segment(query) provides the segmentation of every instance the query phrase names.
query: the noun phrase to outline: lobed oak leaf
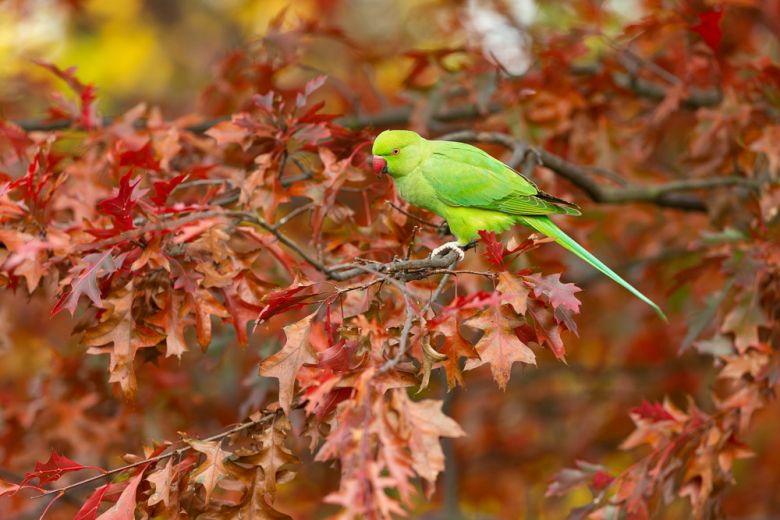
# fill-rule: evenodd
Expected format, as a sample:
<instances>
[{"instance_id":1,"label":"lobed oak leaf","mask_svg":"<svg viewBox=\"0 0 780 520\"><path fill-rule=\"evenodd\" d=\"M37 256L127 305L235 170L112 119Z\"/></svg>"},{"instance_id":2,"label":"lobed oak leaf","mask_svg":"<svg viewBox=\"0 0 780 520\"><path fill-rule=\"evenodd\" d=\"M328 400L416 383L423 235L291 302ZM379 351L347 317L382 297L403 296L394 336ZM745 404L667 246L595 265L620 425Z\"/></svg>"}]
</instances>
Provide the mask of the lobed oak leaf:
<instances>
[{"instance_id":1,"label":"lobed oak leaf","mask_svg":"<svg viewBox=\"0 0 780 520\"><path fill-rule=\"evenodd\" d=\"M150 507L162 502L167 508L171 499L171 487L173 483L173 458L168 458L167 463L162 467L149 474L146 479L153 487L154 491L149 497L147 502Z\"/></svg>"},{"instance_id":2,"label":"lobed oak leaf","mask_svg":"<svg viewBox=\"0 0 780 520\"><path fill-rule=\"evenodd\" d=\"M71 288L69 292L62 295L52 310L52 315L56 314L65 307L74 315L80 297L83 293L98 307L102 306L100 291L97 285L97 278L108 276L116 272L122 265L127 253L122 253L116 257L112 256L113 248L103 253L95 253L85 256L80 263L71 269L70 277L75 279L70 283Z\"/></svg>"},{"instance_id":3,"label":"lobed oak leaf","mask_svg":"<svg viewBox=\"0 0 780 520\"><path fill-rule=\"evenodd\" d=\"M647 400L643 400L641 405L637 407L631 408L630 412L644 419L648 419L652 422L657 422L670 420L674 422L675 418L669 411L667 411L661 403L651 403Z\"/></svg>"},{"instance_id":4,"label":"lobed oak leaf","mask_svg":"<svg viewBox=\"0 0 780 520\"><path fill-rule=\"evenodd\" d=\"M101 125L101 120L97 117L96 104L96 90L94 86L90 84L85 84L76 78L76 67L70 67L64 70L51 63L41 60L34 59L33 62L42 67L48 70L64 81L72 91L79 96L80 106L78 112L72 114L73 118L79 121L85 129L91 129Z\"/></svg>"},{"instance_id":5,"label":"lobed oak leaf","mask_svg":"<svg viewBox=\"0 0 780 520\"><path fill-rule=\"evenodd\" d=\"M165 252L162 244L163 240L162 235L155 235L149 240L140 252L140 255L134 260L130 266L130 271L138 271L148 266L149 269L153 269L162 268L169 272L171 271L170 258ZM137 251L137 249L131 252L131 254Z\"/></svg>"},{"instance_id":6,"label":"lobed oak leaf","mask_svg":"<svg viewBox=\"0 0 780 520\"><path fill-rule=\"evenodd\" d=\"M313 313L293 324L284 327L286 339L284 347L278 352L262 361L260 365L260 375L267 377L273 377L279 379L279 403L285 414L289 415L294 393L294 387L297 374L303 365L308 363L312 364L317 362L317 356L309 342L312 320L317 313Z\"/></svg>"},{"instance_id":7,"label":"lobed oak leaf","mask_svg":"<svg viewBox=\"0 0 780 520\"><path fill-rule=\"evenodd\" d=\"M281 512L275 509L269 501L269 496L261 482L260 478L263 472L262 468L257 468L247 493L248 499L240 508L230 515L225 517L231 520L248 520L252 519L263 520L292 520L292 517Z\"/></svg>"},{"instance_id":8,"label":"lobed oak leaf","mask_svg":"<svg viewBox=\"0 0 780 520\"><path fill-rule=\"evenodd\" d=\"M117 142L112 152L115 162L118 167L132 167L147 170L159 171L160 167L159 163L155 156L155 152L151 142L148 138L136 142L132 142L125 140Z\"/></svg>"},{"instance_id":9,"label":"lobed oak leaf","mask_svg":"<svg viewBox=\"0 0 780 520\"><path fill-rule=\"evenodd\" d=\"M133 292L133 285L131 281L127 286L114 292L111 297L107 298L103 308L107 310L101 317L100 323L85 332L83 339L84 344L91 347L87 352L91 354L109 354L110 358L109 365L110 376L108 381L119 383L124 394L128 397L133 397L136 387L134 365L135 356L138 349L156 345L162 340L163 336L142 326L137 326L132 316ZM112 342L113 347L99 347Z\"/></svg>"},{"instance_id":10,"label":"lobed oak leaf","mask_svg":"<svg viewBox=\"0 0 780 520\"><path fill-rule=\"evenodd\" d=\"M263 310L263 306L257 305L244 301L236 292L235 287L227 287L223 292L227 309L232 319L233 326L235 330L239 344L243 346L248 343L247 326L249 322L256 319Z\"/></svg>"},{"instance_id":11,"label":"lobed oak leaf","mask_svg":"<svg viewBox=\"0 0 780 520\"><path fill-rule=\"evenodd\" d=\"M131 184L130 177L133 172L129 172L121 177L118 192L115 196L104 200L98 203L98 208L104 213L111 217L116 228L123 231L129 230L134 228L132 217L132 211L135 206L138 195L133 196L135 189L140 182L140 178Z\"/></svg>"},{"instance_id":12,"label":"lobed oak leaf","mask_svg":"<svg viewBox=\"0 0 780 520\"><path fill-rule=\"evenodd\" d=\"M729 312L721 325L721 332L726 333L730 333L734 335L734 343L739 353L744 353L748 348L760 346L759 335L759 327L765 326L767 322L766 317L757 300L752 293L746 293L739 303Z\"/></svg>"},{"instance_id":13,"label":"lobed oak leaf","mask_svg":"<svg viewBox=\"0 0 780 520\"><path fill-rule=\"evenodd\" d=\"M465 436L465 433L458 423L443 413L442 409L443 401L428 399L415 402L410 399L405 390L395 390L393 394L393 398L403 420L408 428L409 436L409 447L412 457L412 464L416 473L433 485L439 473L444 470L444 455L441 447L440 438L445 437L455 438Z\"/></svg>"},{"instance_id":14,"label":"lobed oak leaf","mask_svg":"<svg viewBox=\"0 0 780 520\"><path fill-rule=\"evenodd\" d=\"M306 303L303 301L318 294L313 292L313 285L299 285L297 286L269 293L263 300L264 307L257 317L257 324L261 323L269 319L273 316L287 311L297 309L303 307Z\"/></svg>"},{"instance_id":15,"label":"lobed oak leaf","mask_svg":"<svg viewBox=\"0 0 780 520\"><path fill-rule=\"evenodd\" d=\"M242 462L250 462L262 468L264 477L264 491L272 496L276 493L277 480L281 477L288 478L290 465L296 464L300 461L285 444L285 440L292 430L292 426L287 418L283 416L279 416L255 438L261 442L261 449L257 454L249 458L242 458Z\"/></svg>"},{"instance_id":16,"label":"lobed oak leaf","mask_svg":"<svg viewBox=\"0 0 780 520\"><path fill-rule=\"evenodd\" d=\"M208 503L213 492L218 483L225 478L230 476L234 473L227 464L229 458L234 455L230 452L223 449L220 441L206 441L186 438L183 440L195 450L205 455L205 460L190 474L190 478L195 482L202 485L205 491L205 502Z\"/></svg>"},{"instance_id":17,"label":"lobed oak leaf","mask_svg":"<svg viewBox=\"0 0 780 520\"><path fill-rule=\"evenodd\" d=\"M174 290L169 290L165 299L165 307L156 314L146 319L149 323L159 326L165 331L166 337L166 357L174 356L181 358L182 354L188 350L187 344L184 335L185 321L190 311L189 306L183 294Z\"/></svg>"},{"instance_id":18,"label":"lobed oak leaf","mask_svg":"<svg viewBox=\"0 0 780 520\"><path fill-rule=\"evenodd\" d=\"M26 472L22 487L31 480L37 478L40 485L56 481L64 474L85 469L97 469L103 472L103 470L94 466L85 466L75 462L64 456L52 451L49 460L44 463L36 462L34 472Z\"/></svg>"},{"instance_id":19,"label":"lobed oak leaf","mask_svg":"<svg viewBox=\"0 0 780 520\"><path fill-rule=\"evenodd\" d=\"M0 229L0 241L11 254L5 262L0 262L2 269L13 273L14 276L20 276L24 278L30 294L35 290L46 272L45 264L47 257L46 251L47 245L31 234L11 229Z\"/></svg>"},{"instance_id":20,"label":"lobed oak leaf","mask_svg":"<svg viewBox=\"0 0 780 520\"><path fill-rule=\"evenodd\" d=\"M488 262L496 267L503 272L506 268L504 261L504 247L502 242L496 238L496 232L488 232L484 230L480 230L478 233L486 247L483 255Z\"/></svg>"},{"instance_id":21,"label":"lobed oak leaf","mask_svg":"<svg viewBox=\"0 0 780 520\"><path fill-rule=\"evenodd\" d=\"M400 403L395 403L392 408L387 406L385 402L377 400L374 404L374 413L379 419L374 422L378 446L377 461L386 468L388 477L387 485L397 492L404 504L411 505L413 496L416 490L411 481L415 475L412 458L409 448L409 440L408 430L396 420L396 414L402 417L404 412L400 407ZM410 424L409 429L414 428Z\"/></svg>"},{"instance_id":22,"label":"lobed oak leaf","mask_svg":"<svg viewBox=\"0 0 780 520\"><path fill-rule=\"evenodd\" d=\"M475 348L481 358L467 360L464 369L471 370L488 363L491 369L494 379L502 390L506 388L506 385L510 378L510 372L514 363L536 364L535 355L531 349L517 337L513 330L522 324L514 315L508 315L502 310L502 305L498 303L485 310L467 323L470 326L481 329L484 333Z\"/></svg>"},{"instance_id":23,"label":"lobed oak leaf","mask_svg":"<svg viewBox=\"0 0 780 520\"><path fill-rule=\"evenodd\" d=\"M188 293L189 304L194 311L196 322L196 334L200 345L204 350L211 342L211 338L212 328L211 317L215 316L219 318L227 318L231 315L209 290L205 289L198 289Z\"/></svg>"},{"instance_id":24,"label":"lobed oak leaf","mask_svg":"<svg viewBox=\"0 0 780 520\"><path fill-rule=\"evenodd\" d=\"M567 309L574 313L579 313L580 303L574 295L582 290L573 283L564 283L560 281L560 273L556 273L548 276L532 276L527 278L533 282L533 293L536 298L544 297L556 309L560 307Z\"/></svg>"},{"instance_id":25,"label":"lobed oak leaf","mask_svg":"<svg viewBox=\"0 0 780 520\"><path fill-rule=\"evenodd\" d=\"M723 368L717 377L724 378L739 379L748 374L754 378L757 378L768 369L770 360L769 355L751 349L743 355L735 356L730 356L726 355L721 358L724 364Z\"/></svg>"},{"instance_id":26,"label":"lobed oak leaf","mask_svg":"<svg viewBox=\"0 0 780 520\"><path fill-rule=\"evenodd\" d=\"M106 484L97 488L84 503L77 513L73 520L96 520L98 510L104 496L109 488L109 484Z\"/></svg>"},{"instance_id":27,"label":"lobed oak leaf","mask_svg":"<svg viewBox=\"0 0 780 520\"><path fill-rule=\"evenodd\" d=\"M187 175L178 175L167 181L155 181L153 184L155 194L149 198L153 203L159 207L162 207L166 205L167 199L171 192L186 179Z\"/></svg>"},{"instance_id":28,"label":"lobed oak leaf","mask_svg":"<svg viewBox=\"0 0 780 520\"><path fill-rule=\"evenodd\" d=\"M144 471L148 465L146 465L134 476L129 480L116 503L99 516L96 520L135 520L136 498L139 484L143 479Z\"/></svg>"},{"instance_id":29,"label":"lobed oak leaf","mask_svg":"<svg viewBox=\"0 0 780 520\"><path fill-rule=\"evenodd\" d=\"M713 51L717 51L723 35L720 25L723 14L722 8L703 12L698 15L699 19L699 23L691 26L690 29L701 36L704 41Z\"/></svg>"}]
</instances>

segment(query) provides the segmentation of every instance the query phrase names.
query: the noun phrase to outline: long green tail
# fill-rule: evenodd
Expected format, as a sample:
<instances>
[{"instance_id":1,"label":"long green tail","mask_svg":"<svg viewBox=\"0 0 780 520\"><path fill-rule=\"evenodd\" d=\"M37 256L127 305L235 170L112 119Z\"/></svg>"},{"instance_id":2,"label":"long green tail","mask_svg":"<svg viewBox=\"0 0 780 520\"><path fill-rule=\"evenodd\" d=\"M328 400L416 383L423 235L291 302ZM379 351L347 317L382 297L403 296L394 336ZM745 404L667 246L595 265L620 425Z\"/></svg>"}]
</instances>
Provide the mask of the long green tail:
<instances>
[{"instance_id":1,"label":"long green tail","mask_svg":"<svg viewBox=\"0 0 780 520\"><path fill-rule=\"evenodd\" d=\"M638 298L653 308L658 315L666 321L668 321L665 315L659 306L626 281L579 244L558 227L547 216L522 216L517 218L518 223L526 225L541 233L554 239L557 243L570 251L595 268L625 288Z\"/></svg>"}]
</instances>

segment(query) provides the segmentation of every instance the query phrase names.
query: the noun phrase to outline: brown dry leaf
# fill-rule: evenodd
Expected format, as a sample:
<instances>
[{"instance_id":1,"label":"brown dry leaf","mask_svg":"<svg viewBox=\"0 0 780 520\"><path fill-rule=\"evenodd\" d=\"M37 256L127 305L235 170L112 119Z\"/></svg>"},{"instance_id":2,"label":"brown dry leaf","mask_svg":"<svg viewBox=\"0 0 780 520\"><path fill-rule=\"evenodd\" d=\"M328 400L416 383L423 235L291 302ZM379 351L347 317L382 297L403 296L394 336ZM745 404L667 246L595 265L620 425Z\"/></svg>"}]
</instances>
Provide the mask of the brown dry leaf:
<instances>
[{"instance_id":1,"label":"brown dry leaf","mask_svg":"<svg viewBox=\"0 0 780 520\"><path fill-rule=\"evenodd\" d=\"M143 478L144 471L143 470L129 480L116 503L99 516L96 520L133 520L135 517L134 513L136 508L136 496L139 485Z\"/></svg>"},{"instance_id":2,"label":"brown dry leaf","mask_svg":"<svg viewBox=\"0 0 780 520\"><path fill-rule=\"evenodd\" d=\"M131 311L133 300L133 286L132 281L123 288L116 290L101 303L106 311L101 318L101 322L96 326L86 331L83 338L84 344L90 347L87 352L91 354L110 354L109 368L110 374L109 381L119 383L124 395L132 398L136 389L135 374L133 364L137 349L157 345L164 337L144 327L136 327ZM100 347L112 342L113 347Z\"/></svg>"},{"instance_id":3,"label":"brown dry leaf","mask_svg":"<svg viewBox=\"0 0 780 520\"><path fill-rule=\"evenodd\" d=\"M167 507L169 506L173 473L173 462L172 458L168 458L167 462L162 468L158 469L147 476L146 480L150 482L153 486L154 491L149 498L147 503L150 507L161 502Z\"/></svg>"},{"instance_id":4,"label":"brown dry leaf","mask_svg":"<svg viewBox=\"0 0 780 520\"><path fill-rule=\"evenodd\" d=\"M516 362L536 365L535 355L531 349L516 336L514 329L522 324L515 316L507 315L500 304L494 304L467 323L470 326L483 330L484 334L475 347L481 359L468 359L463 370L471 370L486 363L490 364L493 377L501 389L505 389L510 377L512 365Z\"/></svg>"},{"instance_id":5,"label":"brown dry leaf","mask_svg":"<svg viewBox=\"0 0 780 520\"><path fill-rule=\"evenodd\" d=\"M219 482L223 479L234 475L227 465L228 458L232 456L232 453L223 449L220 441L204 441L185 438L184 441L197 451L204 454L206 458L191 474L191 479L195 482L202 485L205 490L205 502L208 503L212 493Z\"/></svg>"},{"instance_id":6,"label":"brown dry leaf","mask_svg":"<svg viewBox=\"0 0 780 520\"><path fill-rule=\"evenodd\" d=\"M264 476L263 484L265 492L273 497L276 492L277 483L284 483L290 481L294 476L294 472L289 469L290 465L297 464L300 460L285 446L285 440L293 428L286 416L277 416L273 422L255 437L262 443L261 449L256 454L249 458L243 458L242 461L250 462L262 468Z\"/></svg>"},{"instance_id":7,"label":"brown dry leaf","mask_svg":"<svg viewBox=\"0 0 780 520\"><path fill-rule=\"evenodd\" d=\"M226 318L230 316L228 312L224 307L208 289L198 289L188 294L189 302L194 311L196 322L196 331L199 344L203 349L207 348L211 341L212 325L211 320L211 316L215 316L221 318Z\"/></svg>"},{"instance_id":8,"label":"brown dry leaf","mask_svg":"<svg viewBox=\"0 0 780 520\"><path fill-rule=\"evenodd\" d=\"M754 350L751 350L742 355L732 356L725 356L721 359L726 363L724 367L719 374L719 377L724 378L739 379L744 375L749 374L755 378L768 367L769 359L768 355Z\"/></svg>"},{"instance_id":9,"label":"brown dry leaf","mask_svg":"<svg viewBox=\"0 0 780 520\"><path fill-rule=\"evenodd\" d=\"M445 461L439 437L460 437L466 435L460 425L442 412L443 401L428 399L416 402L410 399L405 390L394 390L392 396L394 403L405 423L409 436L409 447L412 457L412 464L416 473L433 485L438 475L444 468Z\"/></svg>"},{"instance_id":10,"label":"brown dry leaf","mask_svg":"<svg viewBox=\"0 0 780 520\"><path fill-rule=\"evenodd\" d=\"M726 317L721 327L721 332L726 333L733 333L735 338L735 344L739 352L743 353L750 347L759 347L759 340L758 327L766 324L766 319L762 310L759 305L757 300L752 293L746 293L738 305L734 307Z\"/></svg>"},{"instance_id":11,"label":"brown dry leaf","mask_svg":"<svg viewBox=\"0 0 780 520\"><path fill-rule=\"evenodd\" d=\"M291 325L284 327L284 331L287 339L283 348L275 354L261 362L260 369L260 375L267 377L276 377L279 381L279 399L280 405L287 415L289 415L293 398L295 381L298 372L305 363L317 363L317 356L309 342L311 322L316 312Z\"/></svg>"},{"instance_id":12,"label":"brown dry leaf","mask_svg":"<svg viewBox=\"0 0 780 520\"><path fill-rule=\"evenodd\" d=\"M168 258L161 248L161 243L162 239L161 235L155 235L144 247L139 258L135 260L131 266L131 271L137 271L148 265L150 269L162 268L169 272L171 269Z\"/></svg>"},{"instance_id":13,"label":"brown dry leaf","mask_svg":"<svg viewBox=\"0 0 780 520\"><path fill-rule=\"evenodd\" d=\"M30 294L36 289L46 271L44 266L47 256L43 243L36 239L36 237L28 233L15 231L10 229L0 229L0 243L4 244L6 249L12 253L4 264L0 266L7 270L13 270L14 274L25 278L28 290Z\"/></svg>"},{"instance_id":14,"label":"brown dry leaf","mask_svg":"<svg viewBox=\"0 0 780 520\"><path fill-rule=\"evenodd\" d=\"M506 271L503 271L498 274L498 280L497 289L501 294L505 296L517 314L522 315L526 314L528 296L530 291L517 277Z\"/></svg>"},{"instance_id":15,"label":"brown dry leaf","mask_svg":"<svg viewBox=\"0 0 780 520\"><path fill-rule=\"evenodd\" d=\"M165 307L153 316L147 319L148 323L162 327L166 334L166 357L175 356L180 359L183 353L187 351L188 349L184 334L185 321L189 313L189 306L183 294L178 291L172 290L168 290L165 303Z\"/></svg>"},{"instance_id":16,"label":"brown dry leaf","mask_svg":"<svg viewBox=\"0 0 780 520\"><path fill-rule=\"evenodd\" d=\"M292 517L276 510L268 500L268 496L264 487L262 479L263 470L256 467L251 483L248 487L248 500L237 510L231 514L223 518L230 520L292 520Z\"/></svg>"}]
</instances>

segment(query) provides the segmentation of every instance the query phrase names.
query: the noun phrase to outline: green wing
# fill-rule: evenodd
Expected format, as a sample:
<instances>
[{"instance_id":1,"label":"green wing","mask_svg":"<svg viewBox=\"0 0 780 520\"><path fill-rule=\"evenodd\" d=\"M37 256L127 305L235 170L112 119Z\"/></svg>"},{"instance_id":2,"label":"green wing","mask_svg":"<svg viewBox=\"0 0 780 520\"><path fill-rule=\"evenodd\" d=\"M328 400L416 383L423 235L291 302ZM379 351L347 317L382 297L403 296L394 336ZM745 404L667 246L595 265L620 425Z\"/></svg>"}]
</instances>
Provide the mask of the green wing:
<instances>
[{"instance_id":1,"label":"green wing","mask_svg":"<svg viewBox=\"0 0 780 520\"><path fill-rule=\"evenodd\" d=\"M421 166L422 174L430 184L441 201L449 206L470 207L493 210L515 215L542 215L556 213L580 215L576 206L539 191L535 184L502 162L476 147L463 143L444 141L430 141L431 153Z\"/></svg>"}]
</instances>

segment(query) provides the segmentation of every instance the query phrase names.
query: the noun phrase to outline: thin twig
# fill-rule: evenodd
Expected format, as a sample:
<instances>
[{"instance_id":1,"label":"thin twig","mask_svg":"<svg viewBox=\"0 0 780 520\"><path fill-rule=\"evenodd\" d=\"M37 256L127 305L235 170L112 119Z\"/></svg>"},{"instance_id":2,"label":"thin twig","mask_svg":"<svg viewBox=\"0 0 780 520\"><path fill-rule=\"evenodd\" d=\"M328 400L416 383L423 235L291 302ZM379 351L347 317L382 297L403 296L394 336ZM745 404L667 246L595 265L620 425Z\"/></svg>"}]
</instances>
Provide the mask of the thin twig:
<instances>
[{"instance_id":1,"label":"thin twig","mask_svg":"<svg viewBox=\"0 0 780 520\"><path fill-rule=\"evenodd\" d=\"M390 206L397 211L407 216L423 225L430 227L434 229L439 229L439 225L429 222L416 215L413 214L403 209L395 204L391 201L387 200L386 204Z\"/></svg>"},{"instance_id":2,"label":"thin twig","mask_svg":"<svg viewBox=\"0 0 780 520\"><path fill-rule=\"evenodd\" d=\"M190 446L184 446L184 447L162 454L119 467L60 488L53 489L30 498L39 498L58 493L64 493L70 490L92 482L142 465L154 463L175 456L179 456L193 448ZM275 416L278 412L274 411L265 415L256 421L248 421L228 430L203 439L204 442L210 442L216 440L220 440L228 436L256 425L264 423Z\"/></svg>"},{"instance_id":3,"label":"thin twig","mask_svg":"<svg viewBox=\"0 0 780 520\"><path fill-rule=\"evenodd\" d=\"M421 310L421 314L424 316L433 303L437 301L449 279L451 275L449 271L453 270L458 261L454 261L448 268L448 271L442 277L437 287L429 299Z\"/></svg>"},{"instance_id":4,"label":"thin twig","mask_svg":"<svg viewBox=\"0 0 780 520\"><path fill-rule=\"evenodd\" d=\"M311 209L314 204L313 201L309 203L301 206L293 210L289 213L280 219L272 226L276 229L278 229L297 216Z\"/></svg>"}]
</instances>

